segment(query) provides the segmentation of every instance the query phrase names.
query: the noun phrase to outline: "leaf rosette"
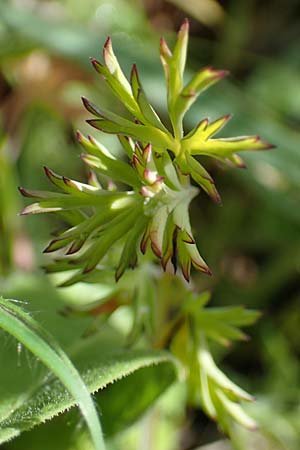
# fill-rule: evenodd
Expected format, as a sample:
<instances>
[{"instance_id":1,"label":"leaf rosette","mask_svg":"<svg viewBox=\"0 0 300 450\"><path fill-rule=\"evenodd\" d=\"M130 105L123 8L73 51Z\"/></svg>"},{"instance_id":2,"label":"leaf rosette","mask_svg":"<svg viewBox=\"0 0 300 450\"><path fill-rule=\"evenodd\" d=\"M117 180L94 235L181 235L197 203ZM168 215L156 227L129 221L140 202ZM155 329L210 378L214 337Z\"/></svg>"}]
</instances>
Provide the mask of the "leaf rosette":
<instances>
[{"instance_id":1,"label":"leaf rosette","mask_svg":"<svg viewBox=\"0 0 300 450\"><path fill-rule=\"evenodd\" d=\"M115 275L117 281L128 267L135 267L140 249L144 254L149 243L154 254L159 258L164 269L171 263L175 270L180 267L185 278L189 280L191 267L208 274L210 270L200 255L192 233L189 217L189 204L199 190L190 184L190 177L217 203L221 199L211 176L197 159L197 155L210 156L243 167L243 163L237 151L266 149L272 147L256 136L220 139L211 138L229 121L229 114L210 123L206 118L187 134L183 133L183 122L185 114L201 93L226 75L225 71L206 68L197 73L186 85L183 81L188 41L188 22L184 21L172 53L165 40L161 39L160 54L167 85L168 110L172 127L171 131L165 126L148 100L140 80L136 64L132 68L130 80L126 78L115 55L110 38L105 43L103 53L103 64L92 57L93 66L131 115L132 120L100 108L87 99L83 98L84 107L96 118L87 120L90 125L99 130L117 135L128 158L127 162L112 155L110 151L90 135L88 139L78 132L78 139L85 151L81 158L91 170L89 184L80 183L67 177L62 177L45 167L46 176L62 193L32 191L20 187L21 194L36 199L36 202L26 207L21 214L54 212L63 217L71 227L55 237L45 249L46 253L64 249L65 255L59 257L51 271L79 268L83 274L90 272L102 263L110 249L117 243L121 243L121 252ZM97 174L109 181L104 189L100 184ZM116 190L115 182L127 186L129 190Z\"/></svg>"}]
</instances>

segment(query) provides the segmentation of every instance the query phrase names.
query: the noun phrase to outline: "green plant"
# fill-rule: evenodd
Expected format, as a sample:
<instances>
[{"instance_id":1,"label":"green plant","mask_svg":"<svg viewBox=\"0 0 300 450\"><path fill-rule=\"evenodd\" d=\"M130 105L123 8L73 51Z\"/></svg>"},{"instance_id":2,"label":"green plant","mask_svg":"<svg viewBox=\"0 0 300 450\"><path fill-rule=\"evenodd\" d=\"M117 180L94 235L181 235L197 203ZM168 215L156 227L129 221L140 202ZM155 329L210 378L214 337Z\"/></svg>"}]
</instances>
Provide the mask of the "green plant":
<instances>
[{"instance_id":1,"label":"green plant","mask_svg":"<svg viewBox=\"0 0 300 450\"><path fill-rule=\"evenodd\" d=\"M77 282L100 283L112 287L110 294L91 304L87 302L79 308L82 313L98 315L101 323L121 307L130 307L133 320L126 342L132 346L142 346L148 349L167 350L173 354L184 374L188 390L188 401L201 406L210 417L216 420L225 433L232 434L235 421L252 430L257 425L243 410L239 404L241 400L251 401L252 397L232 382L216 365L209 349L209 341L213 340L225 345L234 340L246 338L239 328L253 323L257 316L256 312L234 307L208 308L209 293L196 294L180 277L169 274L172 269L175 273L179 267L186 281L190 280L191 267L210 275L210 270L200 255L192 231L189 215L189 204L199 191L192 180L216 202L220 202L220 197L212 178L195 156L208 156L239 167L245 167L237 151L260 150L273 147L256 136L232 138L212 138L231 118L227 115L213 122L204 119L191 131L184 133L184 115L203 91L224 77L227 72L207 68L200 71L185 85L183 80L188 40L188 22L184 21L172 53L162 38L160 47L161 59L166 77L168 110L171 129L164 125L146 97L135 65L128 81L122 71L108 39L104 47L104 65L92 58L92 63L116 96L130 113L130 117L101 109L85 98L83 102L87 110L97 118L88 121L94 128L117 135L127 158L117 157L91 136L87 138L78 132L78 139L85 151L82 158L92 171L87 185L58 175L45 167L46 176L61 192L34 191L20 188L21 194L37 200L23 210L22 215L55 212L68 224L47 246L45 253L59 252L53 263L46 267L47 272L72 272L60 285L68 286ZM167 274L159 273L154 265L157 257ZM135 267L139 261L138 268L130 274L126 269ZM118 283L113 285L112 273ZM94 331L99 325L99 320L94 325Z\"/></svg>"},{"instance_id":2,"label":"green plant","mask_svg":"<svg viewBox=\"0 0 300 450\"><path fill-rule=\"evenodd\" d=\"M89 427L94 445L96 450L104 450L105 446L102 435L102 431L95 408L86 386L83 382L74 366L61 348L51 336L31 317L29 313L24 312L12 299L10 301L0 298L0 327L15 337L19 342L23 344L37 356L61 381L76 400ZM2 428L7 427L6 439L15 435L16 431L11 425L8 419L8 426L2 422Z\"/></svg>"}]
</instances>

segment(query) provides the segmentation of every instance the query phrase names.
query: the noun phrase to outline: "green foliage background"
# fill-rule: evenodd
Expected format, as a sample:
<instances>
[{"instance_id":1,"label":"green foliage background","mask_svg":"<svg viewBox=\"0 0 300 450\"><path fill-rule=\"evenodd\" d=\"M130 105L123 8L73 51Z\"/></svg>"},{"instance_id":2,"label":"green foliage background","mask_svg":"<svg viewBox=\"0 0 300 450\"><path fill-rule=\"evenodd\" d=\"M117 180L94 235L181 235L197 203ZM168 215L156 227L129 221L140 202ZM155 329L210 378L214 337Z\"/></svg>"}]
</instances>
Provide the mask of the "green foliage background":
<instances>
[{"instance_id":1,"label":"green foliage background","mask_svg":"<svg viewBox=\"0 0 300 450\"><path fill-rule=\"evenodd\" d=\"M211 280L195 274L194 283L198 290L211 289L214 306L238 304L263 311L262 319L250 331L252 341L235 345L233 351L218 350L218 358L234 379L243 383L258 399L251 412L261 425L260 433L240 432L238 445L244 449L280 449L297 450L300 446L300 341L299 337L300 197L300 119L299 6L297 1L253 1L152 1L100 0L4 1L0 3L0 61L1 131L3 136L0 153L0 245L1 295L28 301L30 308L66 349L74 337L80 335L88 324L90 318L64 319L55 313L65 303L87 294L80 286L56 291L37 268L45 261L41 253L56 222L46 217L22 220L16 216L22 204L16 190L17 184L48 189L40 167L46 165L70 177L83 180L86 176L78 157L80 150L74 138L75 129L90 132L84 122L86 115L79 99L82 94L107 107L114 101L89 65L89 56L98 57L107 35L111 35L118 56L127 74L133 63L137 63L145 88L163 118L166 114L163 74L157 56L158 37L163 34L171 40L185 15L191 19L191 40L188 59L191 72L200 66L211 65L232 71L230 78L206 93L189 114L189 126L195 125L200 116L214 118L233 112L234 118L228 126L230 134L258 134L278 146L275 150L246 155L247 171L240 171L211 164L210 169L222 194L223 206L216 206L203 194L193 203L192 222L205 259L213 269L214 276ZM227 445L214 425L198 410L184 411L182 387L175 385L138 424L111 440L110 449L175 449L179 441L177 434L181 428L182 449L194 448L220 438L217 449L225 449ZM74 442L57 419L50 424L2 447L9 449L33 449L33 440L61 434L61 449L90 448L85 431L80 432ZM3 335L4 345L0 353L1 368L10 354L7 377L17 369L17 345ZM25 370L24 383L40 370L22 352L20 370ZM149 382L149 397L142 406L136 405L137 413L159 394L159 387ZM113 429L115 409L108 413L112 423L103 424L106 430ZM102 141L116 149L116 141L103 134ZM146 448L143 438L146 432L152 434ZM134 421L134 417L124 418L124 425ZM120 319L115 326L121 331L123 326ZM148 376L154 381L158 375L153 373ZM50 448L59 448L56 440ZM88 296L96 295L91 287ZM165 373L166 379L173 374Z\"/></svg>"}]
</instances>

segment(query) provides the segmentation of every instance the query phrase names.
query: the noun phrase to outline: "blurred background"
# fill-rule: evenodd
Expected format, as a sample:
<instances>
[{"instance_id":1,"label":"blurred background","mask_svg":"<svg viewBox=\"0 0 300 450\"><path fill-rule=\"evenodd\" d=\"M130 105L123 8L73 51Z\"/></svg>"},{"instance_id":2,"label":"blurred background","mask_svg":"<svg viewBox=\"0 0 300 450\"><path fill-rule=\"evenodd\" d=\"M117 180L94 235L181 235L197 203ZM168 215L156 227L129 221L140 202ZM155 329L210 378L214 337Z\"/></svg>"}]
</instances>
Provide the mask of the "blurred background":
<instances>
[{"instance_id":1,"label":"blurred background","mask_svg":"<svg viewBox=\"0 0 300 450\"><path fill-rule=\"evenodd\" d=\"M222 364L231 375L257 397L257 403L248 410L262 423L260 433L241 435L241 449L296 450L300 448L300 117L300 3L296 0L47 0L0 0L0 256L1 290L7 289L7 278L23 274L14 286L16 295L35 290L33 274L43 262L41 253L56 222L48 217L20 218L17 214L24 204L16 189L18 185L39 189L48 188L42 169L44 164L61 174L82 180L87 176L79 159L80 149L75 138L76 128L87 133L86 114L81 104L80 95L86 96L102 106L120 109L88 62L91 55L101 60L102 47L108 35L112 37L115 51L128 75L133 62L137 64L147 93L162 117L166 117L166 98L158 51L159 38L163 34L171 43L183 19L188 16L191 26L188 66L189 73L207 65L230 70L230 76L204 94L190 112L186 124L187 130L204 117L214 119L224 114L233 113L233 117L222 136L256 134L277 146L274 150L246 155L247 170L232 169L207 161L223 200L223 206L216 206L202 193L192 205L192 220L202 253L214 273L214 277L208 280L195 274L194 285L199 290L212 289L214 305L242 304L263 311L259 323L250 329L251 340L219 354ZM203 450L217 450L230 448L210 421L199 411L188 411L188 431L184 449L193 448L201 443ZM157 405L159 413L156 450L174 450L173 432L180 418L181 396L170 396ZM143 430L143 423L118 438L114 445L119 449L134 449L132 442ZM97 136L118 152L118 143L108 135Z\"/></svg>"}]
</instances>

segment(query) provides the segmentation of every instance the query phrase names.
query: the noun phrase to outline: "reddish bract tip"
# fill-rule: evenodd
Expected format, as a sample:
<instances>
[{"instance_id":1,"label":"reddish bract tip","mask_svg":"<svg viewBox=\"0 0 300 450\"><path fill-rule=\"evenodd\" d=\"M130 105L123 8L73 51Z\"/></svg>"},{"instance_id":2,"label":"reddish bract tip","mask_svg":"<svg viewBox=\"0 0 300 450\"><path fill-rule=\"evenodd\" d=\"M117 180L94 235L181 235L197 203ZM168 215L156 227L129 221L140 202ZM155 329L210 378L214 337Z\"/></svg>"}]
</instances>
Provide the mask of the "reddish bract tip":
<instances>
[{"instance_id":1,"label":"reddish bract tip","mask_svg":"<svg viewBox=\"0 0 300 450\"><path fill-rule=\"evenodd\" d=\"M60 239L55 239L51 241L43 251L43 253L51 253L56 251L57 250L59 249L55 248L55 244L60 241L58 240Z\"/></svg>"},{"instance_id":2,"label":"reddish bract tip","mask_svg":"<svg viewBox=\"0 0 300 450\"><path fill-rule=\"evenodd\" d=\"M140 164L140 162L136 154L135 153L132 157L132 161L131 162L133 166L138 166L136 165Z\"/></svg>"},{"instance_id":3,"label":"reddish bract tip","mask_svg":"<svg viewBox=\"0 0 300 450\"><path fill-rule=\"evenodd\" d=\"M95 70L101 75L102 75L102 76L105 80L106 78L103 73L104 68L103 64L101 64L98 60L94 58L90 58L90 60Z\"/></svg>"},{"instance_id":4,"label":"reddish bract tip","mask_svg":"<svg viewBox=\"0 0 300 450\"><path fill-rule=\"evenodd\" d=\"M48 253L54 252L55 251L51 248L51 244L50 244L41 252L45 254Z\"/></svg>"},{"instance_id":5,"label":"reddish bract tip","mask_svg":"<svg viewBox=\"0 0 300 450\"><path fill-rule=\"evenodd\" d=\"M255 139L255 143L259 143L258 142L262 145L262 149L270 149L275 148L277 147L273 144L266 142L262 141L260 137L261 136L256 136Z\"/></svg>"},{"instance_id":6,"label":"reddish bract tip","mask_svg":"<svg viewBox=\"0 0 300 450\"><path fill-rule=\"evenodd\" d=\"M186 235L182 240L184 242L188 244L195 244L195 241L192 235L187 232L186 233L185 231Z\"/></svg>"},{"instance_id":7,"label":"reddish bract tip","mask_svg":"<svg viewBox=\"0 0 300 450\"><path fill-rule=\"evenodd\" d=\"M138 74L137 65L134 63L131 70L131 79L133 76L134 74L138 79Z\"/></svg>"},{"instance_id":8,"label":"reddish bract tip","mask_svg":"<svg viewBox=\"0 0 300 450\"><path fill-rule=\"evenodd\" d=\"M93 127L97 129L100 129L97 127L97 123L99 122L99 120L91 119L87 119L86 122L87 123Z\"/></svg>"},{"instance_id":9,"label":"reddish bract tip","mask_svg":"<svg viewBox=\"0 0 300 450\"><path fill-rule=\"evenodd\" d=\"M165 178L164 176L157 176L155 181L156 182L152 184L155 185L160 184L164 182Z\"/></svg>"},{"instance_id":10,"label":"reddish bract tip","mask_svg":"<svg viewBox=\"0 0 300 450\"><path fill-rule=\"evenodd\" d=\"M151 244L151 248L154 254L159 258L163 257L162 256L160 249L158 248L154 241L151 240ZM151 237L149 238L151 239Z\"/></svg>"},{"instance_id":11,"label":"reddish bract tip","mask_svg":"<svg viewBox=\"0 0 300 450\"><path fill-rule=\"evenodd\" d=\"M189 22L188 18L185 18L183 21L183 22L180 28L180 32L181 30L184 31L188 31L189 29Z\"/></svg>"},{"instance_id":12,"label":"reddish bract tip","mask_svg":"<svg viewBox=\"0 0 300 450\"><path fill-rule=\"evenodd\" d=\"M29 190L28 190L24 188L19 186L18 189L22 196L23 195L25 197L30 198L34 198L36 197L32 195ZM20 214L22 215L23 210Z\"/></svg>"},{"instance_id":13,"label":"reddish bract tip","mask_svg":"<svg viewBox=\"0 0 300 450\"><path fill-rule=\"evenodd\" d=\"M164 271L166 271L167 265L171 258L172 254L170 253L168 254L163 256L163 258L161 260L161 265Z\"/></svg>"},{"instance_id":14,"label":"reddish bract tip","mask_svg":"<svg viewBox=\"0 0 300 450\"><path fill-rule=\"evenodd\" d=\"M221 79L228 75L229 73L229 71L225 70L217 70L212 67L213 66L208 66L203 70L205 70L210 73L213 78L217 78Z\"/></svg>"},{"instance_id":15,"label":"reddish bract tip","mask_svg":"<svg viewBox=\"0 0 300 450\"><path fill-rule=\"evenodd\" d=\"M97 70L97 67L101 66L101 64L96 58L92 57L91 56L90 60L95 69Z\"/></svg>"},{"instance_id":16,"label":"reddish bract tip","mask_svg":"<svg viewBox=\"0 0 300 450\"><path fill-rule=\"evenodd\" d=\"M93 264L92 266L87 266L83 269L82 273L85 274L92 272L95 268L97 264Z\"/></svg>"},{"instance_id":17,"label":"reddish bract tip","mask_svg":"<svg viewBox=\"0 0 300 450\"><path fill-rule=\"evenodd\" d=\"M229 75L230 75L230 71L228 70L219 70L218 72L221 77L225 77Z\"/></svg>"},{"instance_id":18,"label":"reddish bract tip","mask_svg":"<svg viewBox=\"0 0 300 450\"><path fill-rule=\"evenodd\" d=\"M222 204L222 200L220 195L216 189L215 188L213 192L207 192L208 194L211 198L216 204Z\"/></svg>"},{"instance_id":19,"label":"reddish bract tip","mask_svg":"<svg viewBox=\"0 0 300 450\"><path fill-rule=\"evenodd\" d=\"M241 169L246 169L247 167L245 162L244 161L240 161L237 165L238 168Z\"/></svg>"},{"instance_id":20,"label":"reddish bract tip","mask_svg":"<svg viewBox=\"0 0 300 450\"><path fill-rule=\"evenodd\" d=\"M83 104L87 109L87 106L89 103L88 99L84 96L81 96L81 99Z\"/></svg>"},{"instance_id":21,"label":"reddish bract tip","mask_svg":"<svg viewBox=\"0 0 300 450\"><path fill-rule=\"evenodd\" d=\"M209 119L207 118L205 118L199 123L198 128L201 127L203 127L204 131L206 129L209 123Z\"/></svg>"},{"instance_id":22,"label":"reddish bract tip","mask_svg":"<svg viewBox=\"0 0 300 450\"><path fill-rule=\"evenodd\" d=\"M207 266L201 266L197 264L194 261L193 263L194 267L198 270L204 273L209 276L212 276L213 274L209 267Z\"/></svg>"},{"instance_id":23,"label":"reddish bract tip","mask_svg":"<svg viewBox=\"0 0 300 450\"><path fill-rule=\"evenodd\" d=\"M74 183L70 178L63 176L63 182L68 186L72 186L73 188L74 184Z\"/></svg>"},{"instance_id":24,"label":"reddish bract tip","mask_svg":"<svg viewBox=\"0 0 300 450\"><path fill-rule=\"evenodd\" d=\"M106 64L107 60L107 54L112 48L112 44L111 39L109 36L105 42L103 50L103 58Z\"/></svg>"},{"instance_id":25,"label":"reddish bract tip","mask_svg":"<svg viewBox=\"0 0 300 450\"><path fill-rule=\"evenodd\" d=\"M51 169L46 166L43 166L44 171L47 177L50 178L52 177L50 176L55 176Z\"/></svg>"},{"instance_id":26,"label":"reddish bract tip","mask_svg":"<svg viewBox=\"0 0 300 450\"><path fill-rule=\"evenodd\" d=\"M77 241L73 242L72 244L66 253L66 255L71 255L77 253L81 248L83 244L83 242L75 242Z\"/></svg>"},{"instance_id":27,"label":"reddish bract tip","mask_svg":"<svg viewBox=\"0 0 300 450\"><path fill-rule=\"evenodd\" d=\"M148 239L142 239L141 243L140 244L140 249L143 255L146 253L147 247L149 241L149 237Z\"/></svg>"},{"instance_id":28,"label":"reddish bract tip","mask_svg":"<svg viewBox=\"0 0 300 450\"><path fill-rule=\"evenodd\" d=\"M78 130L76 132L76 138L80 143L82 142L84 137L82 133Z\"/></svg>"},{"instance_id":29,"label":"reddish bract tip","mask_svg":"<svg viewBox=\"0 0 300 450\"><path fill-rule=\"evenodd\" d=\"M102 117L101 114L101 113L95 104L86 98L87 97L82 96L81 99L84 106L87 111L92 114L98 117Z\"/></svg>"},{"instance_id":30,"label":"reddish bract tip","mask_svg":"<svg viewBox=\"0 0 300 450\"><path fill-rule=\"evenodd\" d=\"M108 36L105 42L104 47L106 49L112 45L111 37L109 36Z\"/></svg>"},{"instance_id":31,"label":"reddish bract tip","mask_svg":"<svg viewBox=\"0 0 300 450\"><path fill-rule=\"evenodd\" d=\"M149 144L147 144L143 151L143 156L146 162L149 162L151 157L152 151L152 146L150 142Z\"/></svg>"},{"instance_id":32,"label":"reddish bract tip","mask_svg":"<svg viewBox=\"0 0 300 450\"><path fill-rule=\"evenodd\" d=\"M88 135L88 139L90 142L91 143L94 145L96 145L96 141L94 137L92 135Z\"/></svg>"},{"instance_id":33,"label":"reddish bract tip","mask_svg":"<svg viewBox=\"0 0 300 450\"><path fill-rule=\"evenodd\" d=\"M162 36L160 39L160 51L163 56L172 57L172 53L169 48L164 38Z\"/></svg>"},{"instance_id":34,"label":"reddish bract tip","mask_svg":"<svg viewBox=\"0 0 300 450\"><path fill-rule=\"evenodd\" d=\"M117 271L115 273L115 282L117 283L120 279L124 273L125 269L121 269L123 270Z\"/></svg>"},{"instance_id":35,"label":"reddish bract tip","mask_svg":"<svg viewBox=\"0 0 300 450\"><path fill-rule=\"evenodd\" d=\"M189 284L190 278L190 263L189 265L185 267L182 264L181 266L181 270L184 278Z\"/></svg>"}]
</instances>

